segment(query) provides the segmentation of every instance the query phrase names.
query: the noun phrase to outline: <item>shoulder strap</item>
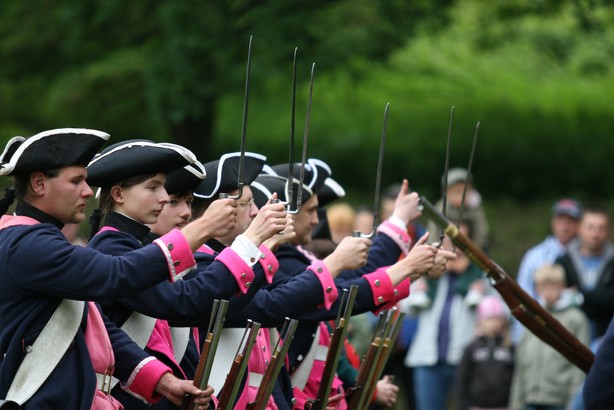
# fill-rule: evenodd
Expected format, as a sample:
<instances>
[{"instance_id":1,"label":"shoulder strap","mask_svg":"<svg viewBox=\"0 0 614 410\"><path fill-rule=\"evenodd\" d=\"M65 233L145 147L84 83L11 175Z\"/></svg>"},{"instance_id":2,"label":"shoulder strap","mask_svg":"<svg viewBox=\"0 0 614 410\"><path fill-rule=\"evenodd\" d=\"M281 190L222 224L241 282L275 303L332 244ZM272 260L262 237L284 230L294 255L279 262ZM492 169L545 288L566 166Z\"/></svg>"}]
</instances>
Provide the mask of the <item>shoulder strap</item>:
<instances>
[{"instance_id":1,"label":"shoulder strap","mask_svg":"<svg viewBox=\"0 0 614 410\"><path fill-rule=\"evenodd\" d=\"M171 327L170 330L173 346L174 355L177 363L181 362L186 352L189 341L190 336L191 328L185 327ZM197 339L195 342L198 343Z\"/></svg>"},{"instance_id":2,"label":"shoulder strap","mask_svg":"<svg viewBox=\"0 0 614 410\"><path fill-rule=\"evenodd\" d=\"M308 353L307 354L304 359L295 371L291 375L292 384L299 389L302 390L304 389L311 373L318 349L320 337L320 327L318 326L317 330L314 337L313 342Z\"/></svg>"},{"instance_id":3,"label":"shoulder strap","mask_svg":"<svg viewBox=\"0 0 614 410\"><path fill-rule=\"evenodd\" d=\"M156 319L137 312L133 312L124 323L121 328L141 349L145 348L154 330ZM119 381L117 378L113 377L110 384L111 389L115 387Z\"/></svg>"},{"instance_id":4,"label":"shoulder strap","mask_svg":"<svg viewBox=\"0 0 614 410\"><path fill-rule=\"evenodd\" d=\"M31 398L46 380L64 355L75 336L83 317L85 302L64 299L55 311L33 344L32 349L25 357L17 371L5 399L14 401L21 405Z\"/></svg>"}]
</instances>

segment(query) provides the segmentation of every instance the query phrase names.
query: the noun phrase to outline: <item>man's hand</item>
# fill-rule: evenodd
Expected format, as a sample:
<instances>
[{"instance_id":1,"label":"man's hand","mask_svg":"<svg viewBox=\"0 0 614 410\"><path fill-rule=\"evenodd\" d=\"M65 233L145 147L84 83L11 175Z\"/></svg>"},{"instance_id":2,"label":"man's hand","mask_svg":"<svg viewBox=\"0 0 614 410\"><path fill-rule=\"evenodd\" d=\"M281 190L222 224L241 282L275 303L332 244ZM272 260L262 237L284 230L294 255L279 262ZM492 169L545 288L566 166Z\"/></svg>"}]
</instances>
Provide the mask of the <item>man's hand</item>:
<instances>
[{"instance_id":1,"label":"man's hand","mask_svg":"<svg viewBox=\"0 0 614 410\"><path fill-rule=\"evenodd\" d=\"M280 245L285 243L289 243L296 235L294 228L294 216L289 214L288 214L286 218L286 224L284 229L276 235L274 235L262 243L271 251L275 252Z\"/></svg>"},{"instance_id":2,"label":"man's hand","mask_svg":"<svg viewBox=\"0 0 614 410\"><path fill-rule=\"evenodd\" d=\"M281 202L273 203L269 200L266 205L262 207L244 234L245 236L257 246L261 244L267 239L271 238L273 235L277 235L286 228L286 211L285 204Z\"/></svg>"},{"instance_id":3,"label":"man's hand","mask_svg":"<svg viewBox=\"0 0 614 410\"><path fill-rule=\"evenodd\" d=\"M237 204L235 200L226 198L213 201L202 216L198 219L199 223L204 223L206 227L207 235L210 238L218 238L223 237L231 233L235 226L237 215Z\"/></svg>"},{"instance_id":4,"label":"man's hand","mask_svg":"<svg viewBox=\"0 0 614 410\"><path fill-rule=\"evenodd\" d=\"M339 244L333 253L326 257L323 261L335 279L342 271L346 270L357 269L365 265L367 261L368 251L372 242L370 239L359 237L345 237Z\"/></svg>"},{"instance_id":5,"label":"man's hand","mask_svg":"<svg viewBox=\"0 0 614 410\"><path fill-rule=\"evenodd\" d=\"M421 214L419 207L419 195L415 192L409 192L409 184L407 179L404 179L402 183L401 189L396 199L393 214L393 216L397 217L404 221L406 225L418 218Z\"/></svg>"},{"instance_id":6,"label":"man's hand","mask_svg":"<svg viewBox=\"0 0 614 410\"><path fill-rule=\"evenodd\" d=\"M158 382L156 386L156 392L166 397L170 401L178 406L180 406L185 395L191 395L196 397L194 401L198 406L198 410L207 410L212 399L213 389L210 385L205 390L201 390L194 386L192 381L179 379L170 373L165 373Z\"/></svg>"}]
</instances>

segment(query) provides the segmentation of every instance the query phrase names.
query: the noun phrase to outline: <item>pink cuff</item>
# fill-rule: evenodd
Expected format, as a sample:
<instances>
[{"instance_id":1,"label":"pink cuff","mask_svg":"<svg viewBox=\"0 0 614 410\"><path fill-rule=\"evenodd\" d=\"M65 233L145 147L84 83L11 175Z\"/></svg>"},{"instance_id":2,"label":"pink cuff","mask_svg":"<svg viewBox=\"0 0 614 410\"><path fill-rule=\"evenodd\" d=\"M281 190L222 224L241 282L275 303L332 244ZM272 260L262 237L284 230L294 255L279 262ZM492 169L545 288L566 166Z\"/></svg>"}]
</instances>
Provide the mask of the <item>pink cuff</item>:
<instances>
[{"instance_id":1,"label":"pink cuff","mask_svg":"<svg viewBox=\"0 0 614 410\"><path fill-rule=\"evenodd\" d=\"M167 259L170 275L170 281L174 282L182 277L190 271L196 264L191 248L189 244L181 232L177 229L173 229L168 233L153 241L162 251Z\"/></svg>"},{"instance_id":2,"label":"pink cuff","mask_svg":"<svg viewBox=\"0 0 614 410\"><path fill-rule=\"evenodd\" d=\"M129 379L125 386L132 394L148 403L154 403L158 401L162 398L162 395L156 392L156 387L161 377L168 372L172 373L171 369L160 361L150 356L142 361L135 369Z\"/></svg>"},{"instance_id":3,"label":"pink cuff","mask_svg":"<svg viewBox=\"0 0 614 410\"><path fill-rule=\"evenodd\" d=\"M369 283L373 296L374 303L377 307L375 312L376 314L385 309L387 304L393 300L394 296L394 288L390 279L386 271L386 267L382 267L373 272L363 276Z\"/></svg>"},{"instance_id":4,"label":"pink cuff","mask_svg":"<svg viewBox=\"0 0 614 410\"><path fill-rule=\"evenodd\" d=\"M397 285L393 290L393 300L392 304L397 304L400 300L404 299L409 296L410 292L410 282L409 278L407 278Z\"/></svg>"},{"instance_id":5,"label":"pink cuff","mask_svg":"<svg viewBox=\"0 0 614 410\"><path fill-rule=\"evenodd\" d=\"M245 294L253 282L255 277L255 275L253 271L247 264L235 251L228 247L227 246L215 259L223 263L234 277L240 289L241 293Z\"/></svg>"},{"instance_id":6,"label":"pink cuff","mask_svg":"<svg viewBox=\"0 0 614 410\"><path fill-rule=\"evenodd\" d=\"M404 230L392 223L388 221L383 221L378 228L376 232L384 234L391 238L399 247L403 254L408 254L411 243L411 239L406 229Z\"/></svg>"},{"instance_id":7,"label":"pink cuff","mask_svg":"<svg viewBox=\"0 0 614 410\"><path fill-rule=\"evenodd\" d=\"M261 254L259 262L263 269L265 274L265 277L268 283L271 284L274 275L279 268L279 262L271 251L263 243L259 247Z\"/></svg>"},{"instance_id":8,"label":"pink cuff","mask_svg":"<svg viewBox=\"0 0 614 410\"><path fill-rule=\"evenodd\" d=\"M338 291L335 285L334 280L328 269L324 263L319 260L315 260L307 269L312 271L316 276L319 280L322 285L323 292L324 298L324 307L329 311L332 305L338 297Z\"/></svg>"}]
</instances>

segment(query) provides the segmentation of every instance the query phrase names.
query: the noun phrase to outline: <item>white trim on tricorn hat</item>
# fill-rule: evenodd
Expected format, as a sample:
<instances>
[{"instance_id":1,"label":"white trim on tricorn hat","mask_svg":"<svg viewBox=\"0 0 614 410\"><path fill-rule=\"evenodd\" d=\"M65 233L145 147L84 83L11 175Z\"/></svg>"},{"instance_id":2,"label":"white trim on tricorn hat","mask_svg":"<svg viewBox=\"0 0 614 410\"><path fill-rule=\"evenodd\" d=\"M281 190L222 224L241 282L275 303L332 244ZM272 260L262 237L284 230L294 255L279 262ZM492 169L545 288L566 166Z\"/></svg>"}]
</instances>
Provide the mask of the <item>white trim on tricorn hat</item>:
<instances>
[{"instance_id":1,"label":"white trim on tricorn hat","mask_svg":"<svg viewBox=\"0 0 614 410\"><path fill-rule=\"evenodd\" d=\"M311 158L306 161L304 173L305 171L305 175L303 184L313 192L318 193L323 186L326 179L330 176L332 172L329 166L324 161L317 159ZM263 171L271 175L276 175L289 178L288 171L288 163L286 163L264 168ZM294 163L293 176L294 180L299 182L301 164Z\"/></svg>"},{"instance_id":2,"label":"white trim on tricorn hat","mask_svg":"<svg viewBox=\"0 0 614 410\"><path fill-rule=\"evenodd\" d=\"M324 182L322 187L318 193L318 197L319 207L322 207L337 199L344 197L346 193L342 186L330 177L328 177Z\"/></svg>"},{"instance_id":3,"label":"white trim on tricorn hat","mask_svg":"<svg viewBox=\"0 0 614 410\"><path fill-rule=\"evenodd\" d=\"M203 164L200 161L196 160L191 164L167 174L165 187L169 195L194 191L206 176L206 170ZM187 151L191 155L195 157L191 151L180 145L169 143L160 143L160 145L166 145L174 147L178 149Z\"/></svg>"},{"instance_id":4,"label":"white trim on tricorn hat","mask_svg":"<svg viewBox=\"0 0 614 410\"><path fill-rule=\"evenodd\" d=\"M88 174L87 180L91 185L101 187L108 187L121 180L135 176L156 173L162 173L166 174L197 162L196 158L192 152L176 144L162 143L157 143L147 140L127 140L109 146L95 157L87 166Z\"/></svg>"},{"instance_id":5,"label":"white trim on tricorn hat","mask_svg":"<svg viewBox=\"0 0 614 410\"><path fill-rule=\"evenodd\" d=\"M14 137L8 142L0 158L0 175L11 175L22 172L46 171L76 165L85 166L108 139L110 134L96 130L81 128L62 128L45 131L28 138Z\"/></svg>"},{"instance_id":6,"label":"white trim on tricorn hat","mask_svg":"<svg viewBox=\"0 0 614 410\"><path fill-rule=\"evenodd\" d=\"M226 153L218 160L206 163L204 166L209 176L194 190L193 195L198 198L209 199L220 193L227 193L238 188L238 177L240 152ZM266 160L264 155L251 152L245 152L244 159L242 179L242 183L249 186L261 172Z\"/></svg>"}]
</instances>

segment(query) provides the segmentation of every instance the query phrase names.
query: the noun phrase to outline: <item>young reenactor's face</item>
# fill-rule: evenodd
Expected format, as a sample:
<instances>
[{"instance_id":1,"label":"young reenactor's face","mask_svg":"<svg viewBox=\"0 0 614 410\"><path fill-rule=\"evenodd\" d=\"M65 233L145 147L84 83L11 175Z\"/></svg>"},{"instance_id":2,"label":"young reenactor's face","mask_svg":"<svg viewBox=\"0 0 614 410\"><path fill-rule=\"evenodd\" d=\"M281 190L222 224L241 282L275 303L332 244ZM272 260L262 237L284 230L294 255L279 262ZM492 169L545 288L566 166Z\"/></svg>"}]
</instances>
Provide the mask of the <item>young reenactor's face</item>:
<instances>
[{"instance_id":1,"label":"young reenactor's face","mask_svg":"<svg viewBox=\"0 0 614 410\"><path fill-rule=\"evenodd\" d=\"M114 209L144 224L155 224L164 207L170 200L168 195L164 186L166 179L165 174L160 173L136 185L124 188L115 185L112 189L112 193L115 204Z\"/></svg>"},{"instance_id":2,"label":"young reenactor's face","mask_svg":"<svg viewBox=\"0 0 614 410\"><path fill-rule=\"evenodd\" d=\"M193 201L193 196L191 193L183 196L173 195L169 195L170 201L164 207L155 224L151 226L152 231L160 235L163 235L169 232L173 229L180 229L187 225L190 221L192 213L191 210L191 205Z\"/></svg>"}]
</instances>

